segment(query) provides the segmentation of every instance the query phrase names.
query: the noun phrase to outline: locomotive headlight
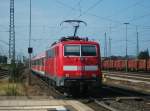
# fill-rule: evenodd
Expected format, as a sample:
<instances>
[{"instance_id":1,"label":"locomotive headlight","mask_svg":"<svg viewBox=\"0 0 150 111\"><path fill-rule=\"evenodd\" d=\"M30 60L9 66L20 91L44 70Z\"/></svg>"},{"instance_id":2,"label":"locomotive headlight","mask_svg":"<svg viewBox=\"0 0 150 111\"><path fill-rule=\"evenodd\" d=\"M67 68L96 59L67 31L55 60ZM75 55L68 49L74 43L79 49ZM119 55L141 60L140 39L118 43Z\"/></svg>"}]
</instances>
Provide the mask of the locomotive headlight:
<instances>
[{"instance_id":1,"label":"locomotive headlight","mask_svg":"<svg viewBox=\"0 0 150 111\"><path fill-rule=\"evenodd\" d=\"M65 74L66 77L69 77L69 74Z\"/></svg>"},{"instance_id":2,"label":"locomotive headlight","mask_svg":"<svg viewBox=\"0 0 150 111\"><path fill-rule=\"evenodd\" d=\"M96 74L92 74L92 77L95 77L93 78L97 77Z\"/></svg>"}]
</instances>

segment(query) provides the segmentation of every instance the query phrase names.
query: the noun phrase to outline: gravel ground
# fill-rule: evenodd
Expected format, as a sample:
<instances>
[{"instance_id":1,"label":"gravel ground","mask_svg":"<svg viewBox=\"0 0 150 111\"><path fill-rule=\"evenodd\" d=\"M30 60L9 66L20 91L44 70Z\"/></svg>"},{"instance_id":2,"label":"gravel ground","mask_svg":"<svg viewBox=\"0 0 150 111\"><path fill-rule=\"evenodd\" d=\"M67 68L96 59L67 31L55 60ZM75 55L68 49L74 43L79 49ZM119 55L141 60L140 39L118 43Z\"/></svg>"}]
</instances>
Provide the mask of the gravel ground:
<instances>
[{"instance_id":1,"label":"gravel ground","mask_svg":"<svg viewBox=\"0 0 150 111\"><path fill-rule=\"evenodd\" d=\"M51 98L62 99L64 98L63 94L62 94L58 92L55 92L58 90L55 90L55 88L47 84L49 83L45 81L47 81L45 78L41 79L41 78L34 75L31 75L31 81L30 85L27 85L27 76L26 76L29 72L30 71L26 70L24 76L25 74L24 79L24 83L25 83L24 85L26 90L26 94L29 98L33 98L37 97L42 98Z\"/></svg>"}]
</instances>

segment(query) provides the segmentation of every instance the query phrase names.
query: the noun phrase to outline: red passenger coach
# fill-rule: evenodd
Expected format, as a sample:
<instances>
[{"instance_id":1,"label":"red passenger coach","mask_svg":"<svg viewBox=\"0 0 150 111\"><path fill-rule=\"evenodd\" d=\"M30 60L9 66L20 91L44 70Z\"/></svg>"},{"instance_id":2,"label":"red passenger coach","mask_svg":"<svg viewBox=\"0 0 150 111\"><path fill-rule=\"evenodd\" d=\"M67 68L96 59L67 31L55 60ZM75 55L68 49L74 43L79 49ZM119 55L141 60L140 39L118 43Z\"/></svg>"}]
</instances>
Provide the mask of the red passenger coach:
<instances>
[{"instance_id":1,"label":"red passenger coach","mask_svg":"<svg viewBox=\"0 0 150 111\"><path fill-rule=\"evenodd\" d=\"M46 63L45 65L46 61L46 53L44 52L32 58L32 71L33 71L39 74L44 76L45 74L45 67Z\"/></svg>"},{"instance_id":2,"label":"red passenger coach","mask_svg":"<svg viewBox=\"0 0 150 111\"><path fill-rule=\"evenodd\" d=\"M32 70L38 73L39 74L43 74L51 80L56 86L60 86L69 87L76 85L78 86L80 85L88 87L91 86L97 86L101 85L101 81L102 77L101 70L100 55L100 47L98 43L93 41L88 41L87 39L83 39L78 37L73 37L66 37L61 39L56 43L54 43L41 57L40 55L32 59L33 61ZM34 62L36 61L41 61L39 62Z\"/></svg>"}]
</instances>

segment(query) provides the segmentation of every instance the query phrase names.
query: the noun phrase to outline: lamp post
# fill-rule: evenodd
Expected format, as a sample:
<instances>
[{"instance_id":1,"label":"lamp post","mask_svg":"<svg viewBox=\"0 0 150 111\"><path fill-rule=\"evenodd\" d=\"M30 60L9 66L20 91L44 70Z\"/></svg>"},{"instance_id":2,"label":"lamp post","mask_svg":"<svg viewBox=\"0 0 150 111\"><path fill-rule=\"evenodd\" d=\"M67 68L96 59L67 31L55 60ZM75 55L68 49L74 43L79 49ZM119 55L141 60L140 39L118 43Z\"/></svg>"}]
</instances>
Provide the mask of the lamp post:
<instances>
[{"instance_id":1,"label":"lamp post","mask_svg":"<svg viewBox=\"0 0 150 111\"><path fill-rule=\"evenodd\" d=\"M128 62L127 64L128 60L128 46L127 41L128 43L127 32L127 27L129 23L127 22L124 23L126 27L126 58L125 56L126 60L126 73L128 70Z\"/></svg>"}]
</instances>

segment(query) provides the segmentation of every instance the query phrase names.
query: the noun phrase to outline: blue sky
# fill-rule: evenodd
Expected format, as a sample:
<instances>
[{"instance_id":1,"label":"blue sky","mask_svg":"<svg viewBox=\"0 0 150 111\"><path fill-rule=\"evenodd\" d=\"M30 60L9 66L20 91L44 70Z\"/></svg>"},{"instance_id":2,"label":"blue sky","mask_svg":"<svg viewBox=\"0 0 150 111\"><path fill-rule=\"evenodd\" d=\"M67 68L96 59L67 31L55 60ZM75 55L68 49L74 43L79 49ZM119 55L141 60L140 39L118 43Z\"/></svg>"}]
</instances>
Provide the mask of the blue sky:
<instances>
[{"instance_id":1,"label":"blue sky","mask_svg":"<svg viewBox=\"0 0 150 111\"><path fill-rule=\"evenodd\" d=\"M50 45L52 43L58 39L63 36L72 35L73 31L72 26L65 24L67 25L60 26L61 22L68 19L79 19L87 22L88 26L81 25L78 35L84 37L88 37L93 40L100 42L101 46L101 51L102 57L104 50L104 33L107 32L107 41L109 36L112 40L112 55L125 55L125 27L124 22L129 22L128 29L128 55L136 55L136 26L138 26L139 37L140 45L140 50L144 50L148 48L150 49L150 21L149 23L150 17L150 0L32 0L32 39L31 43L34 50L34 55L47 49ZM16 43L16 50L17 54L22 55L27 55L28 42L29 34L29 0L15 0L15 21ZM9 31L9 0L0 0L0 53L3 53L7 54L8 50L8 46L1 41L8 42L9 36L8 29Z\"/></svg>"}]
</instances>

